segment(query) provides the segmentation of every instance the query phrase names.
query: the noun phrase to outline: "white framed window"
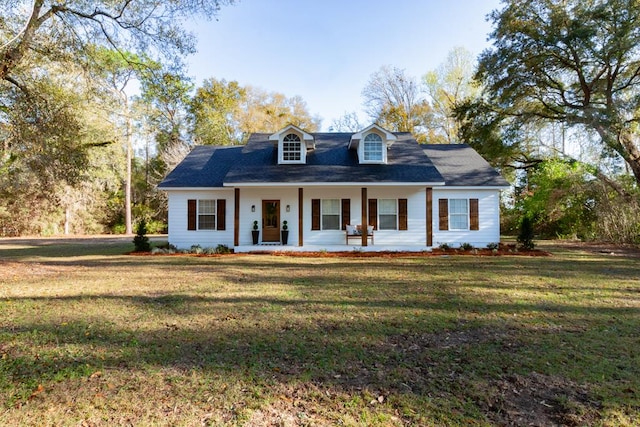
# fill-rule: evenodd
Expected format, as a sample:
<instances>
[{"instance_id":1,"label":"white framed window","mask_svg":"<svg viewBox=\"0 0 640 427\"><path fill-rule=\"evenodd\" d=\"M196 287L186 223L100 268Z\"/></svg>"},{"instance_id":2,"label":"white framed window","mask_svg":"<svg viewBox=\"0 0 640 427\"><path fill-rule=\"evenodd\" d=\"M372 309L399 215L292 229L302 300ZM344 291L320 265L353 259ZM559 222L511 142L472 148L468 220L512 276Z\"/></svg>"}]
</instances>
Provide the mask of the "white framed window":
<instances>
[{"instance_id":1,"label":"white framed window","mask_svg":"<svg viewBox=\"0 0 640 427\"><path fill-rule=\"evenodd\" d=\"M381 162L384 160L384 156L383 149L384 145L381 136L375 133L370 133L365 136L364 140L363 155L363 160L373 162Z\"/></svg>"},{"instance_id":2,"label":"white framed window","mask_svg":"<svg viewBox=\"0 0 640 427\"><path fill-rule=\"evenodd\" d=\"M322 230L340 230L340 199L321 199L321 216Z\"/></svg>"},{"instance_id":3,"label":"white framed window","mask_svg":"<svg viewBox=\"0 0 640 427\"><path fill-rule=\"evenodd\" d=\"M449 199L449 230L469 230L469 206L468 199Z\"/></svg>"},{"instance_id":4,"label":"white framed window","mask_svg":"<svg viewBox=\"0 0 640 427\"><path fill-rule=\"evenodd\" d=\"M282 160L286 162L297 162L301 161L302 151L301 140L299 136L293 133L289 133L283 138L282 149Z\"/></svg>"},{"instance_id":5,"label":"white framed window","mask_svg":"<svg viewBox=\"0 0 640 427\"><path fill-rule=\"evenodd\" d=\"M216 230L216 200L210 199L198 199L197 218L198 230Z\"/></svg>"},{"instance_id":6,"label":"white framed window","mask_svg":"<svg viewBox=\"0 0 640 427\"><path fill-rule=\"evenodd\" d=\"M378 229L383 230L397 230L398 218L398 208L396 199L378 199Z\"/></svg>"}]
</instances>

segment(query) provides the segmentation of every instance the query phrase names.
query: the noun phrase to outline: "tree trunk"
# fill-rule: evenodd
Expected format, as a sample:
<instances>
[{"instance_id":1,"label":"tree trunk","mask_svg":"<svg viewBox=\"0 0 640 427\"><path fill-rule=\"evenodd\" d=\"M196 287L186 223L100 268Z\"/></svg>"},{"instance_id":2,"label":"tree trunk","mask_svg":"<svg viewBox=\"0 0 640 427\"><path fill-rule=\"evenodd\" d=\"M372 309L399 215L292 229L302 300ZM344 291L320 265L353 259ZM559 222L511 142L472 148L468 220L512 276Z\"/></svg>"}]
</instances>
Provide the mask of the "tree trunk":
<instances>
[{"instance_id":1,"label":"tree trunk","mask_svg":"<svg viewBox=\"0 0 640 427\"><path fill-rule=\"evenodd\" d=\"M12 70L20 63L25 53L32 41L34 34L43 21L47 19L51 12L45 13L46 16L40 16L40 12L45 0L36 0L33 6L31 15L28 22L21 35L16 36L15 40L20 39L20 41L13 47L10 46L12 42L6 43L6 49L2 54L0 61L0 80L4 80L10 75Z\"/></svg>"},{"instance_id":2,"label":"tree trunk","mask_svg":"<svg viewBox=\"0 0 640 427\"><path fill-rule=\"evenodd\" d=\"M126 119L126 171L125 194L125 222L126 234L133 234L132 221L132 159L133 155L132 151L131 132L131 119L128 104L125 100L125 108L127 116Z\"/></svg>"}]
</instances>

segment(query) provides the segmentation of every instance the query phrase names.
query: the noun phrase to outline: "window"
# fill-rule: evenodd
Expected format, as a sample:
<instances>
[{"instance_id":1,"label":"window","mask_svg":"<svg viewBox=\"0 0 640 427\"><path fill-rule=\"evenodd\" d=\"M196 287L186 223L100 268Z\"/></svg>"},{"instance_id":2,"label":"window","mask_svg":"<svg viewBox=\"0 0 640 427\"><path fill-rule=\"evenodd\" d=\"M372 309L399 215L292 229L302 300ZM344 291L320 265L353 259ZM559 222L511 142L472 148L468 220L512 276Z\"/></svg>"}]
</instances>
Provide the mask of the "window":
<instances>
[{"instance_id":1,"label":"window","mask_svg":"<svg viewBox=\"0 0 640 427\"><path fill-rule=\"evenodd\" d=\"M215 230L216 220L216 200L198 200L198 230Z\"/></svg>"},{"instance_id":2,"label":"window","mask_svg":"<svg viewBox=\"0 0 640 427\"><path fill-rule=\"evenodd\" d=\"M187 199L187 230L193 231L198 230L226 230L226 199L202 199L198 200L194 199Z\"/></svg>"},{"instance_id":3,"label":"window","mask_svg":"<svg viewBox=\"0 0 640 427\"><path fill-rule=\"evenodd\" d=\"M449 230L465 230L469 229L469 222L468 199L449 199Z\"/></svg>"},{"instance_id":4,"label":"window","mask_svg":"<svg viewBox=\"0 0 640 427\"><path fill-rule=\"evenodd\" d=\"M340 230L340 199L321 199L321 212L322 230Z\"/></svg>"},{"instance_id":5,"label":"window","mask_svg":"<svg viewBox=\"0 0 640 427\"><path fill-rule=\"evenodd\" d=\"M299 136L295 134L291 133L285 136L283 140L282 149L282 161L301 161L301 140Z\"/></svg>"},{"instance_id":6,"label":"window","mask_svg":"<svg viewBox=\"0 0 640 427\"><path fill-rule=\"evenodd\" d=\"M396 199L378 199L378 213L379 219L378 228L381 230L397 230L397 203Z\"/></svg>"},{"instance_id":7,"label":"window","mask_svg":"<svg viewBox=\"0 0 640 427\"><path fill-rule=\"evenodd\" d=\"M374 161L383 162L383 144L382 139L377 133L371 133L366 135L364 139L364 161Z\"/></svg>"}]
</instances>

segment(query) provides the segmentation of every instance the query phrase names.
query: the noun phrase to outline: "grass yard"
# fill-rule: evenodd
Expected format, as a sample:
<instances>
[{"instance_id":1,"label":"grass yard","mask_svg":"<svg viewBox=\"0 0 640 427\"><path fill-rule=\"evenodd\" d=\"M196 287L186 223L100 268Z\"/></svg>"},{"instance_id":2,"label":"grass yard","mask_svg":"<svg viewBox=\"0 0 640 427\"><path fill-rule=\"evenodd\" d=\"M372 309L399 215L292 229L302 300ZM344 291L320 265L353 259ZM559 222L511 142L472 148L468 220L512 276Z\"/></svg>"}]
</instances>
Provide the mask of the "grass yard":
<instances>
[{"instance_id":1,"label":"grass yard","mask_svg":"<svg viewBox=\"0 0 640 427\"><path fill-rule=\"evenodd\" d=\"M552 257L477 257L473 256L352 258L255 256L187 257L122 255L134 245L115 242L103 244L56 242L37 246L6 239L0 241L0 425L186 425L304 426L309 425L439 426L446 425L589 425L630 426L640 424L640 258L558 249Z\"/></svg>"}]
</instances>

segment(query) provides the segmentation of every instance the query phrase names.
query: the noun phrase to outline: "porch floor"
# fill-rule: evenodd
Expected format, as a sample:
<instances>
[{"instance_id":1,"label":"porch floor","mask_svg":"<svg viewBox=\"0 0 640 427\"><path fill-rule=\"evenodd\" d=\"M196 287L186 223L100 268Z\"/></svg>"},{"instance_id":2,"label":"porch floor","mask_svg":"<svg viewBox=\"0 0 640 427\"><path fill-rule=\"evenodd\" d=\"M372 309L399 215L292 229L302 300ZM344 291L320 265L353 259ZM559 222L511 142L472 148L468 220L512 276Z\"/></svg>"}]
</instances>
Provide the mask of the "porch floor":
<instances>
[{"instance_id":1,"label":"porch floor","mask_svg":"<svg viewBox=\"0 0 640 427\"><path fill-rule=\"evenodd\" d=\"M431 251L432 248L416 245L372 245L368 246L354 245L309 245L299 246L275 244L259 244L257 245L242 245L234 247L234 253L265 252L418 252Z\"/></svg>"}]
</instances>

